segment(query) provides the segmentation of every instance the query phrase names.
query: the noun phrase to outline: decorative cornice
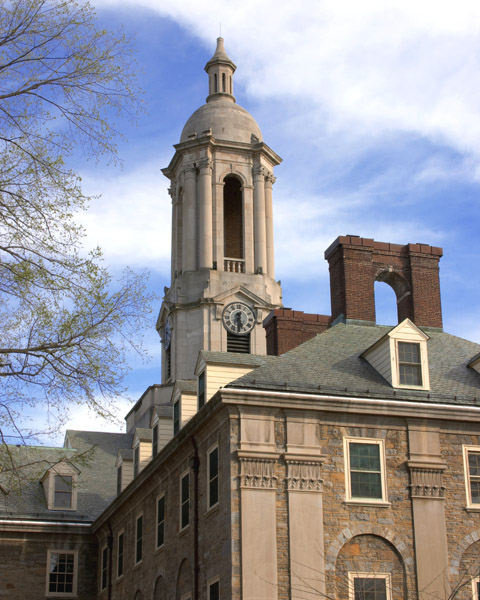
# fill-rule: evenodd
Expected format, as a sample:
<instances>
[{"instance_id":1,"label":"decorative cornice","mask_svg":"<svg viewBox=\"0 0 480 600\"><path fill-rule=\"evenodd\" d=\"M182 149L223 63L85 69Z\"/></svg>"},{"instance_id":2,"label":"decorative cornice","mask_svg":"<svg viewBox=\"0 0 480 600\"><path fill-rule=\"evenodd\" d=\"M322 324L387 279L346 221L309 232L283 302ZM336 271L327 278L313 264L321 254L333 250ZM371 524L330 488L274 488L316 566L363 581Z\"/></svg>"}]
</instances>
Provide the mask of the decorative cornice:
<instances>
[{"instance_id":1,"label":"decorative cornice","mask_svg":"<svg viewBox=\"0 0 480 600\"><path fill-rule=\"evenodd\" d=\"M276 461L271 459L261 458L239 458L241 466L240 483L241 488L258 489L264 489L275 490L276 486L277 478L274 473Z\"/></svg>"},{"instance_id":2,"label":"decorative cornice","mask_svg":"<svg viewBox=\"0 0 480 600\"><path fill-rule=\"evenodd\" d=\"M287 487L288 491L322 492L322 487L323 481L320 476L321 474L321 461L306 461L290 460L286 459L287 465Z\"/></svg>"},{"instance_id":3,"label":"decorative cornice","mask_svg":"<svg viewBox=\"0 0 480 600\"><path fill-rule=\"evenodd\" d=\"M430 463L422 466L420 462L411 462L407 463L410 471L410 479L411 483L409 485L412 498L433 498L444 499L445 495L445 487L443 484L443 473L445 466L440 464L435 466Z\"/></svg>"}]
</instances>

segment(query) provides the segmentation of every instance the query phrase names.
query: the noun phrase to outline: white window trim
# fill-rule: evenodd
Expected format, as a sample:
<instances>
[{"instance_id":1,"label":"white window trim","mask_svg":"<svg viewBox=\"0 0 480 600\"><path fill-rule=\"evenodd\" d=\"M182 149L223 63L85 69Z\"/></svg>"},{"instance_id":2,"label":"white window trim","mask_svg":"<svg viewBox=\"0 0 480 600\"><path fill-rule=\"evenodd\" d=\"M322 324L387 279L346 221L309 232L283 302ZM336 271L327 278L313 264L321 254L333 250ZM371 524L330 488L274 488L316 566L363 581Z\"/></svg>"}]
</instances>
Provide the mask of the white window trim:
<instances>
[{"instance_id":1,"label":"white window trim","mask_svg":"<svg viewBox=\"0 0 480 600\"><path fill-rule=\"evenodd\" d=\"M143 517L143 512L136 514L135 522L134 555L134 566L140 565L143 561L144 549L145 527L145 523ZM141 517L142 519L142 551L140 560L137 561L137 551L138 529L138 522Z\"/></svg>"},{"instance_id":2,"label":"white window trim","mask_svg":"<svg viewBox=\"0 0 480 600\"><path fill-rule=\"evenodd\" d=\"M350 504L363 504L385 506L391 506L387 499L386 474L385 446L384 439L356 437L349 436L343 438L344 450L345 472L345 502ZM371 498L352 497L350 473L350 459L349 444L354 443L374 444L379 446L381 479L382 498L375 499Z\"/></svg>"},{"instance_id":3,"label":"white window trim","mask_svg":"<svg viewBox=\"0 0 480 600\"><path fill-rule=\"evenodd\" d=\"M108 545L106 544L101 547L100 554L100 562L99 560L100 566L99 572L100 577L99 586L100 592L103 592L108 586L108 558L109 560L108 553ZM105 550L107 550L106 561L107 559L106 566L106 585L104 586L102 585L103 581L102 582L103 576L103 566L104 568L103 559L103 554Z\"/></svg>"},{"instance_id":4,"label":"white window trim","mask_svg":"<svg viewBox=\"0 0 480 600\"><path fill-rule=\"evenodd\" d=\"M207 581L207 600L211 600L210 597L210 589L212 585L218 582L220 586L220 578L219 576L215 576ZM219 588L219 598L220 596L220 587Z\"/></svg>"},{"instance_id":5,"label":"white window trim","mask_svg":"<svg viewBox=\"0 0 480 600\"><path fill-rule=\"evenodd\" d=\"M166 525L166 505L165 494L164 492L156 497L156 516L155 539L155 548L158 549L163 548L165 543ZM163 521L164 539L163 544L157 545L158 539L158 528L159 522L158 507L159 501L163 498L164 500L164 516Z\"/></svg>"},{"instance_id":6,"label":"white window trim","mask_svg":"<svg viewBox=\"0 0 480 600\"><path fill-rule=\"evenodd\" d=\"M405 389L429 390L430 388L429 372L428 359L427 340L419 338L418 339L410 338L406 339L401 337L392 337L390 341L390 348L392 360L392 386L396 388ZM398 345L399 343L418 344L420 352L420 361L422 381L422 385L400 384L400 366Z\"/></svg>"},{"instance_id":7,"label":"white window trim","mask_svg":"<svg viewBox=\"0 0 480 600\"><path fill-rule=\"evenodd\" d=\"M208 449L207 454L207 512L219 505L220 499L220 489L219 485L220 481L220 459L219 446L217 442ZM217 475L217 501L213 504L210 503L210 457L211 453L215 451L215 448L218 452L217 465L218 470Z\"/></svg>"},{"instance_id":8,"label":"white window trim","mask_svg":"<svg viewBox=\"0 0 480 600\"><path fill-rule=\"evenodd\" d=\"M45 595L48 597L73 597L77 596L78 570L78 551L74 550L54 549L49 549L47 552L46 579L46 591ZM72 593L58 592L49 592L50 576L50 562L52 554L69 554L74 556L74 568L73 589Z\"/></svg>"},{"instance_id":9,"label":"white window trim","mask_svg":"<svg viewBox=\"0 0 480 600\"><path fill-rule=\"evenodd\" d=\"M116 539L116 559L115 563L116 567L116 580L119 580L123 578L125 571L125 534L123 529L118 532ZM123 557L122 572L119 576L118 570L119 572L119 539L123 534Z\"/></svg>"},{"instance_id":10,"label":"white window trim","mask_svg":"<svg viewBox=\"0 0 480 600\"><path fill-rule=\"evenodd\" d=\"M53 466L49 471L44 481L44 488L46 493L48 510L64 512L72 512L77 510L77 497L78 477L78 473L74 468L70 468L66 465L61 463L60 464ZM55 477L57 476L72 477L72 507L55 507Z\"/></svg>"},{"instance_id":11,"label":"white window trim","mask_svg":"<svg viewBox=\"0 0 480 600\"><path fill-rule=\"evenodd\" d=\"M354 572L349 572L348 574L349 600L355 600L354 589L354 580L358 578L380 579L384 579L386 582L386 600L392 600L392 594L391 573L376 573Z\"/></svg>"},{"instance_id":12,"label":"white window trim","mask_svg":"<svg viewBox=\"0 0 480 600\"><path fill-rule=\"evenodd\" d=\"M190 470L189 468L182 472L179 478L179 531L180 533L187 530L190 524L190 510L191 498L190 489L191 483ZM187 474L189 477L189 520L188 524L182 527L182 480Z\"/></svg>"},{"instance_id":13,"label":"white window trim","mask_svg":"<svg viewBox=\"0 0 480 600\"><path fill-rule=\"evenodd\" d=\"M480 510L480 503L472 503L471 496L470 476L468 462L468 456L469 452L480 453L480 446L470 445L463 445L463 453L464 475L467 508L477 509Z\"/></svg>"},{"instance_id":14,"label":"white window trim","mask_svg":"<svg viewBox=\"0 0 480 600\"><path fill-rule=\"evenodd\" d=\"M472 600L480 600L480 598L478 592L478 584L480 584L480 576L475 576L477 577L473 577L471 582L472 584Z\"/></svg>"}]
</instances>

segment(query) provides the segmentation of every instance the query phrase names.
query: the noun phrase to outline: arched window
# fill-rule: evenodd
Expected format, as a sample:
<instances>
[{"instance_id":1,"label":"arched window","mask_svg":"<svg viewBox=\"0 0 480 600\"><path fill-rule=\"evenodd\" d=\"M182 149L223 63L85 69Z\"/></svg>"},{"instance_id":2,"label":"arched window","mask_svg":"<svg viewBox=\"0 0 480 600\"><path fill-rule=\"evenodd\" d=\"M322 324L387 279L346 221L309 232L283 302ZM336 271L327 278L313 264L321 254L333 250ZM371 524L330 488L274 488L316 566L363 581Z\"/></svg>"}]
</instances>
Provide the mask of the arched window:
<instances>
[{"instance_id":1,"label":"arched window","mask_svg":"<svg viewBox=\"0 0 480 600\"><path fill-rule=\"evenodd\" d=\"M224 181L224 254L225 258L236 259L244 259L243 230L243 203L241 182L234 176L227 176Z\"/></svg>"},{"instance_id":2,"label":"arched window","mask_svg":"<svg viewBox=\"0 0 480 600\"><path fill-rule=\"evenodd\" d=\"M218 91L218 87L217 74L214 74L214 93L217 93Z\"/></svg>"},{"instance_id":3,"label":"arched window","mask_svg":"<svg viewBox=\"0 0 480 600\"><path fill-rule=\"evenodd\" d=\"M375 283L375 309L376 323L380 325L396 325L398 322L396 296L394 291L391 286L383 282L377 281Z\"/></svg>"},{"instance_id":4,"label":"arched window","mask_svg":"<svg viewBox=\"0 0 480 600\"><path fill-rule=\"evenodd\" d=\"M223 73L222 76L222 92L226 92L226 86L225 73Z\"/></svg>"}]
</instances>

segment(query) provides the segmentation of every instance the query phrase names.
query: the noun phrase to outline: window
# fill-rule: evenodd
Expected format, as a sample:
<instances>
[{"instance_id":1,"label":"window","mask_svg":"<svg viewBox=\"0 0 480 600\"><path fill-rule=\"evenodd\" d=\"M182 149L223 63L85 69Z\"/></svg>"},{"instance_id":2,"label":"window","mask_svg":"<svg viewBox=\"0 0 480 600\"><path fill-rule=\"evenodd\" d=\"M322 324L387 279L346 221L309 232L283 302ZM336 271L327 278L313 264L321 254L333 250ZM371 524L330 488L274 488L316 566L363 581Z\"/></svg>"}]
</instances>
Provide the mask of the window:
<instances>
[{"instance_id":1,"label":"window","mask_svg":"<svg viewBox=\"0 0 480 600\"><path fill-rule=\"evenodd\" d=\"M472 600L480 600L480 577L474 577L472 580Z\"/></svg>"},{"instance_id":2,"label":"window","mask_svg":"<svg viewBox=\"0 0 480 600\"><path fill-rule=\"evenodd\" d=\"M467 502L467 506L480 508L480 446L464 446L464 464Z\"/></svg>"},{"instance_id":3,"label":"window","mask_svg":"<svg viewBox=\"0 0 480 600\"><path fill-rule=\"evenodd\" d=\"M77 579L77 556L76 552L62 551L48 551L47 560L47 586L46 595L50 596L71 595L76 595Z\"/></svg>"},{"instance_id":4,"label":"window","mask_svg":"<svg viewBox=\"0 0 480 600\"><path fill-rule=\"evenodd\" d=\"M208 582L208 600L220 600L220 583L218 578L215 579Z\"/></svg>"},{"instance_id":5,"label":"window","mask_svg":"<svg viewBox=\"0 0 480 600\"><path fill-rule=\"evenodd\" d=\"M143 515L137 516L136 525L136 535L135 558L135 564L139 563L142 559L143 541Z\"/></svg>"},{"instance_id":6,"label":"window","mask_svg":"<svg viewBox=\"0 0 480 600\"><path fill-rule=\"evenodd\" d=\"M175 436L179 431L180 427L180 401L178 400L174 403L173 410L173 430Z\"/></svg>"},{"instance_id":7,"label":"window","mask_svg":"<svg viewBox=\"0 0 480 600\"><path fill-rule=\"evenodd\" d=\"M351 600L391 600L391 577L389 573L382 574L360 573L349 573L349 595Z\"/></svg>"},{"instance_id":8,"label":"window","mask_svg":"<svg viewBox=\"0 0 480 600\"><path fill-rule=\"evenodd\" d=\"M72 509L73 487L73 477L66 475L55 475L54 482L55 489L54 490L54 509Z\"/></svg>"},{"instance_id":9,"label":"window","mask_svg":"<svg viewBox=\"0 0 480 600\"><path fill-rule=\"evenodd\" d=\"M165 539L165 496L163 495L157 499L157 540L156 544L157 548L161 547L164 543Z\"/></svg>"},{"instance_id":10,"label":"window","mask_svg":"<svg viewBox=\"0 0 480 600\"><path fill-rule=\"evenodd\" d=\"M189 525L190 507L190 476L188 472L181 476L180 483L180 530L182 530Z\"/></svg>"},{"instance_id":11,"label":"window","mask_svg":"<svg viewBox=\"0 0 480 600\"><path fill-rule=\"evenodd\" d=\"M101 562L101 590L106 589L108 580L108 548L109 547L105 546L102 551Z\"/></svg>"},{"instance_id":12,"label":"window","mask_svg":"<svg viewBox=\"0 0 480 600\"><path fill-rule=\"evenodd\" d=\"M158 424L153 427L152 434L152 458L156 456L158 452Z\"/></svg>"},{"instance_id":13,"label":"window","mask_svg":"<svg viewBox=\"0 0 480 600\"><path fill-rule=\"evenodd\" d=\"M117 469L117 495L119 495L121 493L122 489L122 465L119 465Z\"/></svg>"},{"instance_id":14,"label":"window","mask_svg":"<svg viewBox=\"0 0 480 600\"><path fill-rule=\"evenodd\" d=\"M383 440L352 438L345 438L344 442L346 485L346 501L376 502L386 502L386 496L384 472L384 451Z\"/></svg>"},{"instance_id":15,"label":"window","mask_svg":"<svg viewBox=\"0 0 480 600\"><path fill-rule=\"evenodd\" d=\"M198 377L198 410L199 410L204 406L205 402L205 371L202 371Z\"/></svg>"},{"instance_id":16,"label":"window","mask_svg":"<svg viewBox=\"0 0 480 600\"><path fill-rule=\"evenodd\" d=\"M140 445L137 445L134 449L134 477L137 477L139 472L140 451Z\"/></svg>"},{"instance_id":17,"label":"window","mask_svg":"<svg viewBox=\"0 0 480 600\"><path fill-rule=\"evenodd\" d=\"M124 568L124 532L119 532L117 540L117 576L118 578L123 576Z\"/></svg>"},{"instance_id":18,"label":"window","mask_svg":"<svg viewBox=\"0 0 480 600\"><path fill-rule=\"evenodd\" d=\"M218 445L209 451L208 456L208 501L207 499L208 508L212 507L219 502L219 454Z\"/></svg>"},{"instance_id":19,"label":"window","mask_svg":"<svg viewBox=\"0 0 480 600\"><path fill-rule=\"evenodd\" d=\"M418 343L399 342L397 347L398 353L399 381L400 385L411 386L423 386L422 375L420 344Z\"/></svg>"}]
</instances>

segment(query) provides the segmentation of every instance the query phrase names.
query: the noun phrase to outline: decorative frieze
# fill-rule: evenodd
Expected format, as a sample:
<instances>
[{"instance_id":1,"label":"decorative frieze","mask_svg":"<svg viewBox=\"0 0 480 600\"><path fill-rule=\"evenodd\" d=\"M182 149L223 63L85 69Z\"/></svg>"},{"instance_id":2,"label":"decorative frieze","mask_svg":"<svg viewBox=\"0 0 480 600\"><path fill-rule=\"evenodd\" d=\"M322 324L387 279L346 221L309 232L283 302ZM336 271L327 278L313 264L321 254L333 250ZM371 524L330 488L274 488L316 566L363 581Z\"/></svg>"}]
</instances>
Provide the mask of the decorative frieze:
<instances>
[{"instance_id":1,"label":"decorative frieze","mask_svg":"<svg viewBox=\"0 0 480 600\"><path fill-rule=\"evenodd\" d=\"M322 492L322 487L323 481L321 478L321 463L317 461L293 461L287 460L287 487L288 491Z\"/></svg>"},{"instance_id":2,"label":"decorative frieze","mask_svg":"<svg viewBox=\"0 0 480 600\"><path fill-rule=\"evenodd\" d=\"M427 466L423 467L418 465L410 465L410 485L409 485L412 498L418 497L425 498L437 498L441 499L445 497L445 487L443 484L443 475L444 467L442 466L435 467Z\"/></svg>"},{"instance_id":3,"label":"decorative frieze","mask_svg":"<svg viewBox=\"0 0 480 600\"><path fill-rule=\"evenodd\" d=\"M275 461L270 459L258 458L240 458L241 469L240 480L240 486L243 488L266 489L274 490L276 487L277 478L275 475Z\"/></svg>"}]
</instances>

